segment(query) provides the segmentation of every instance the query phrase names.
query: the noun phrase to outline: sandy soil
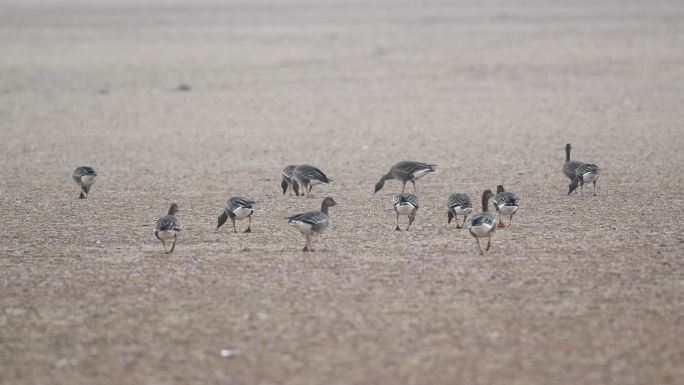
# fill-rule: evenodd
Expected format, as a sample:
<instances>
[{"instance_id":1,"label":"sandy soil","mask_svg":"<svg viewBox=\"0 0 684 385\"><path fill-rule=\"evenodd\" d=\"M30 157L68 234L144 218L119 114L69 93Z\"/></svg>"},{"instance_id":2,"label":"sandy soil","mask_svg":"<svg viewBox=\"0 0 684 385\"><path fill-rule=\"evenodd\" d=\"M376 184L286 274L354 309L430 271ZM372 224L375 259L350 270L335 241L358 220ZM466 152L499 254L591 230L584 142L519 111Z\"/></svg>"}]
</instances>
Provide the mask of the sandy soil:
<instances>
[{"instance_id":1,"label":"sandy soil","mask_svg":"<svg viewBox=\"0 0 684 385\"><path fill-rule=\"evenodd\" d=\"M409 1L208 3L190 7L159 1L140 4L11 2L0 5L0 218L0 384L675 384L684 377L684 238L679 231L683 210L684 5L680 2L565 2L528 1L419 3ZM511 228L497 234L490 255L481 257L468 233L446 225L446 198L455 191L474 197L501 182L520 195L523 204ZM413 159L439 164L439 172L419 181L420 210L411 233L395 232L390 202L400 185L390 182L380 194L372 195L373 184L396 160ZM303 238L283 220L286 215L318 207L325 194L338 200L330 230L319 240L317 253L302 254ZM597 163L603 168L598 197L565 196L567 183L560 171L566 141L575 145L574 158ZM278 171L287 163L318 164L336 183L315 189L314 199L281 196ZM257 200L253 234L234 234L214 226L225 198L240 194ZM175 201L185 228L175 253L167 257L151 234L153 223ZM69 173L82 164L95 166L100 176L88 200L81 200ZM221 349L233 349L234 355L221 357Z\"/></svg>"}]
</instances>

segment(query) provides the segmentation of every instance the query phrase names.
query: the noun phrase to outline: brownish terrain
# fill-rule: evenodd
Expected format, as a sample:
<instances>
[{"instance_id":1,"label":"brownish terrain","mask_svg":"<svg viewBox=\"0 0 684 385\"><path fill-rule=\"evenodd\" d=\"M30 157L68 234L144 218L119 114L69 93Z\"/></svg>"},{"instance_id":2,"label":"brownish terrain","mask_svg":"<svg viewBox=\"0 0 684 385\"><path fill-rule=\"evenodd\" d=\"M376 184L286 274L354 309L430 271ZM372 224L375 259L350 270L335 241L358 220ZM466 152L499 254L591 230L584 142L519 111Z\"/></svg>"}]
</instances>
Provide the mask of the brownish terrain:
<instances>
[{"instance_id":1,"label":"brownish terrain","mask_svg":"<svg viewBox=\"0 0 684 385\"><path fill-rule=\"evenodd\" d=\"M14 1L0 3L0 381L4 384L632 384L679 384L684 376L684 237L681 232L684 209L684 2L506 0L487 2L340 1L274 1L184 4L158 0L139 2ZM446 225L446 199L451 192L466 192L478 203L481 191L502 183L522 198L511 228L496 233L491 252L481 257L467 231ZM401 184L391 181L375 196L372 187L394 162L407 159L436 163L439 171L418 181L420 209L411 232L395 232L391 200ZM302 253L303 237L282 218L318 206L326 194L337 200L331 228L319 239L317 253ZM283 196L279 188L281 167L293 162L319 165L335 182L315 189L313 198ZM598 196L566 195L568 182L560 171L567 141L574 145L573 157L602 167ZM215 231L225 198L241 194L257 201L252 234L232 234L230 224ZM176 201L184 228L175 252L167 256L152 234L153 224ZM99 175L88 200L80 200L70 172L79 165L95 166Z\"/></svg>"}]
</instances>

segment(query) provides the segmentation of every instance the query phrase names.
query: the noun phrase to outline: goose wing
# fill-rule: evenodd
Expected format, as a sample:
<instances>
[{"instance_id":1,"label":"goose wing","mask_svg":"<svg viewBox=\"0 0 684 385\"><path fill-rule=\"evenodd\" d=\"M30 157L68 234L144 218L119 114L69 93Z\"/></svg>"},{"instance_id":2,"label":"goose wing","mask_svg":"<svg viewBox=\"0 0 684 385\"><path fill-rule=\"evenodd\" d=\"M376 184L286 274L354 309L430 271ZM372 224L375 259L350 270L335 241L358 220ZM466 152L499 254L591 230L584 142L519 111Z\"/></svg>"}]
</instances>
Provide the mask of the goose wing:
<instances>
[{"instance_id":1,"label":"goose wing","mask_svg":"<svg viewBox=\"0 0 684 385\"><path fill-rule=\"evenodd\" d=\"M159 219L156 224L155 230L160 231L170 231L168 230L176 231L181 231L181 226L178 220L175 216L171 215L166 215Z\"/></svg>"},{"instance_id":2,"label":"goose wing","mask_svg":"<svg viewBox=\"0 0 684 385\"><path fill-rule=\"evenodd\" d=\"M598 166L594 164L588 164L584 163L584 164L579 165L574 171L575 176L580 177L581 177L586 174L599 174L600 170Z\"/></svg>"},{"instance_id":3,"label":"goose wing","mask_svg":"<svg viewBox=\"0 0 684 385\"><path fill-rule=\"evenodd\" d=\"M436 165L419 162L411 161L404 161L396 164L392 167L392 173L396 179L409 179L413 177L416 173L425 172L434 172L437 166Z\"/></svg>"},{"instance_id":4,"label":"goose wing","mask_svg":"<svg viewBox=\"0 0 684 385\"><path fill-rule=\"evenodd\" d=\"M301 180L316 180L320 181L324 183L332 182L321 170L315 167L308 165L301 165L293 168L293 175Z\"/></svg>"},{"instance_id":5,"label":"goose wing","mask_svg":"<svg viewBox=\"0 0 684 385\"><path fill-rule=\"evenodd\" d=\"M83 176L97 176L96 172L93 167L85 166L80 166L82 167L77 167L74 171L72 175L73 179L78 183L80 183Z\"/></svg>"},{"instance_id":6,"label":"goose wing","mask_svg":"<svg viewBox=\"0 0 684 385\"><path fill-rule=\"evenodd\" d=\"M242 197L231 197L226 203L226 212L232 212L240 208L250 209L254 209L255 202L250 199Z\"/></svg>"},{"instance_id":7,"label":"goose wing","mask_svg":"<svg viewBox=\"0 0 684 385\"><path fill-rule=\"evenodd\" d=\"M490 212L483 212L474 215L471 219L471 227L486 225L495 228L495 226L497 219L495 214Z\"/></svg>"},{"instance_id":8,"label":"goose wing","mask_svg":"<svg viewBox=\"0 0 684 385\"><path fill-rule=\"evenodd\" d=\"M519 199L516 194L509 192L502 192L495 195L494 201L498 207L507 206L518 206Z\"/></svg>"},{"instance_id":9,"label":"goose wing","mask_svg":"<svg viewBox=\"0 0 684 385\"><path fill-rule=\"evenodd\" d=\"M469 197L466 194L456 193L450 196L447 204L449 209L453 209L455 207L472 208L472 203Z\"/></svg>"},{"instance_id":10,"label":"goose wing","mask_svg":"<svg viewBox=\"0 0 684 385\"><path fill-rule=\"evenodd\" d=\"M294 165L287 165L281 172L282 176L287 180L290 181L293 177L293 172L296 166Z\"/></svg>"},{"instance_id":11,"label":"goose wing","mask_svg":"<svg viewBox=\"0 0 684 385\"><path fill-rule=\"evenodd\" d=\"M417 208L419 207L418 199L416 195L409 193L402 193L397 195L396 194L394 203L395 207L396 205L409 204Z\"/></svg>"},{"instance_id":12,"label":"goose wing","mask_svg":"<svg viewBox=\"0 0 684 385\"><path fill-rule=\"evenodd\" d=\"M311 211L303 213L294 215L288 218L288 223L295 225L303 225L309 227L316 233L320 232L327 227L329 219L327 214L320 211Z\"/></svg>"}]
</instances>

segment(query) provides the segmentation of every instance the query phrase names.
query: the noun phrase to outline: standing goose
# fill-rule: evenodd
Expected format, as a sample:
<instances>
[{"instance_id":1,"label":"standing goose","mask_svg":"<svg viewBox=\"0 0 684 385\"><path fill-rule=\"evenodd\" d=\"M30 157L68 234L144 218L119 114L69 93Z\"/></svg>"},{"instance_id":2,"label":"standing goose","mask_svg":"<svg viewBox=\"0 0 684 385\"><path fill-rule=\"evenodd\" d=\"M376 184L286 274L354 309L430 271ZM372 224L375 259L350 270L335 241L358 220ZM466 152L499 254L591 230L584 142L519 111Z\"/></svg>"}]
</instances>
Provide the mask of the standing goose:
<instances>
[{"instance_id":1,"label":"standing goose","mask_svg":"<svg viewBox=\"0 0 684 385\"><path fill-rule=\"evenodd\" d=\"M437 166L435 165L412 161L402 161L392 166L388 173L382 176L375 186L375 193L376 193L383 188L386 181L394 179L401 181L403 183L402 194L405 190L406 183L410 181L413 185L415 193L416 189L415 181L430 172L434 172Z\"/></svg>"},{"instance_id":2,"label":"standing goose","mask_svg":"<svg viewBox=\"0 0 684 385\"><path fill-rule=\"evenodd\" d=\"M281 185L283 192L284 196L288 189L289 186L290 190L290 195L292 195L292 190L296 194L294 195L299 196L298 192L299 186L295 179L294 180L293 172L296 166L297 165L287 165L281 172L282 178Z\"/></svg>"},{"instance_id":3,"label":"standing goose","mask_svg":"<svg viewBox=\"0 0 684 385\"><path fill-rule=\"evenodd\" d=\"M508 226L510 226L512 220L512 216L517 212L519 205L519 199L517 195L510 192L506 192L502 185L497 185L497 193L494 198L494 205L496 210L499 214L498 227L501 228L505 228L506 226L501 218L501 215L509 215L509 222Z\"/></svg>"},{"instance_id":4,"label":"standing goose","mask_svg":"<svg viewBox=\"0 0 684 385\"><path fill-rule=\"evenodd\" d=\"M491 237L494 233L496 229L497 215L488 211L488 204L493 195L492 191L488 189L483 192L482 199L482 212L474 215L471 220L469 231L472 236L476 239L481 256L485 254L480 245L479 238L488 238L488 242L486 247L486 251L489 251L491 243Z\"/></svg>"},{"instance_id":5,"label":"standing goose","mask_svg":"<svg viewBox=\"0 0 684 385\"><path fill-rule=\"evenodd\" d=\"M581 194L583 197L583 187L585 183L593 183L593 195L596 196L596 183L599 177L600 173L599 167L593 164L588 164L584 163L575 169L575 177L569 186L569 190L568 195L577 188L579 183Z\"/></svg>"},{"instance_id":6,"label":"standing goose","mask_svg":"<svg viewBox=\"0 0 684 385\"><path fill-rule=\"evenodd\" d=\"M94 183L96 179L97 175L96 171L92 167L86 166L76 167L72 175L75 182L79 185L81 189L79 199L86 199L88 195L89 191L91 187Z\"/></svg>"},{"instance_id":7,"label":"standing goose","mask_svg":"<svg viewBox=\"0 0 684 385\"><path fill-rule=\"evenodd\" d=\"M230 218L232 221L235 233L237 233L235 221L249 218L248 228L243 232L247 233L251 233L251 217L254 211L255 202L249 199L241 197L230 197L224 206L224 211L218 218L217 230L219 228Z\"/></svg>"},{"instance_id":8,"label":"standing goose","mask_svg":"<svg viewBox=\"0 0 684 385\"><path fill-rule=\"evenodd\" d=\"M473 209L471 201L469 196L465 194L459 193L454 194L450 195L447 203L448 213L448 224L455 218L457 228L463 228L465 225L467 216L471 213ZM463 221L462 225L459 225L458 220L458 215L463 215Z\"/></svg>"},{"instance_id":9,"label":"standing goose","mask_svg":"<svg viewBox=\"0 0 684 385\"><path fill-rule=\"evenodd\" d=\"M313 252L312 243L329 225L329 218L328 209L337 203L330 197L326 197L322 202L320 211L312 211L299 214L287 218L289 224L293 226L305 236L306 242L303 251L306 252Z\"/></svg>"},{"instance_id":10,"label":"standing goose","mask_svg":"<svg viewBox=\"0 0 684 385\"><path fill-rule=\"evenodd\" d=\"M168 211L168 214L159 219L156 223L154 231L155 237L161 241L164 247L165 253L169 254L174 251L178 233L181 231L181 226L176 216L175 216L178 211L178 207L176 203L172 203ZM168 251L166 250L165 241L172 241L173 241L172 248Z\"/></svg>"},{"instance_id":11,"label":"standing goose","mask_svg":"<svg viewBox=\"0 0 684 385\"><path fill-rule=\"evenodd\" d=\"M400 231L399 222L399 216L404 215L408 216L408 223L406 231L409 231L410 226L414 220L417 211L419 207L418 200L416 195L408 193L402 193L395 196L393 206L396 213L396 226L395 230Z\"/></svg>"},{"instance_id":12,"label":"standing goose","mask_svg":"<svg viewBox=\"0 0 684 385\"><path fill-rule=\"evenodd\" d=\"M575 179L575 169L584 163L579 161L570 160L570 153L572 148L570 143L565 145L566 159L563 165L562 170L565 176L571 180L571 181Z\"/></svg>"},{"instance_id":13,"label":"standing goose","mask_svg":"<svg viewBox=\"0 0 684 385\"><path fill-rule=\"evenodd\" d=\"M334 181L328 178L321 170L315 167L308 165L298 165L293 169L293 173L294 181L300 186L302 186L303 192L309 195L311 190L313 186L320 184L327 184Z\"/></svg>"}]
</instances>

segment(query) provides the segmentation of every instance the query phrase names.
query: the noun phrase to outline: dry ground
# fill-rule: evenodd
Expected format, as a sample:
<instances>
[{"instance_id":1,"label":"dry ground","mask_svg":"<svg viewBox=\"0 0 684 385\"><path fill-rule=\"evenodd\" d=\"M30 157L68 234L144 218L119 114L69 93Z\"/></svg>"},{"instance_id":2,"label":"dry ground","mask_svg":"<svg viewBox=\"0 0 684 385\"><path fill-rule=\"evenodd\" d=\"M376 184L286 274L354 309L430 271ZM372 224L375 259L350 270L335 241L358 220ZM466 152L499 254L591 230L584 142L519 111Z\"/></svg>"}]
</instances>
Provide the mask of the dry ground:
<instances>
[{"instance_id":1,"label":"dry ground","mask_svg":"<svg viewBox=\"0 0 684 385\"><path fill-rule=\"evenodd\" d=\"M683 220L684 6L681 2L594 1L568 2L525 1L414 3L410 1L251 2L181 6L162 1L116 5L106 3L20 2L0 3L0 218L0 384L676 384L684 377L684 241L678 221ZM468 233L446 226L445 198L457 190L475 196L501 182L520 195L523 204L511 228L497 234L491 254L481 257ZM373 184L394 162L405 158L437 163L440 171L419 181L420 209L412 232L395 232L389 200L399 185L391 182L380 194L372 195ZM317 254L301 254L302 238L282 217L318 206L323 195L335 196L334 224L320 240ZM598 197L565 196L567 182L560 172L565 142L573 142L575 158L598 163L603 169ZM336 181L331 187L315 188L315 198L293 198L279 193L279 170L288 163L318 164ZM225 198L239 193L258 201L253 234L233 234L214 225ZM185 229L174 254L167 256L151 235L152 223L175 200ZM89 200L79 200L69 172L82 163L96 167L100 175ZM234 349L235 356L221 357L221 349ZM182 83L192 86L188 93L175 90Z\"/></svg>"}]
</instances>

